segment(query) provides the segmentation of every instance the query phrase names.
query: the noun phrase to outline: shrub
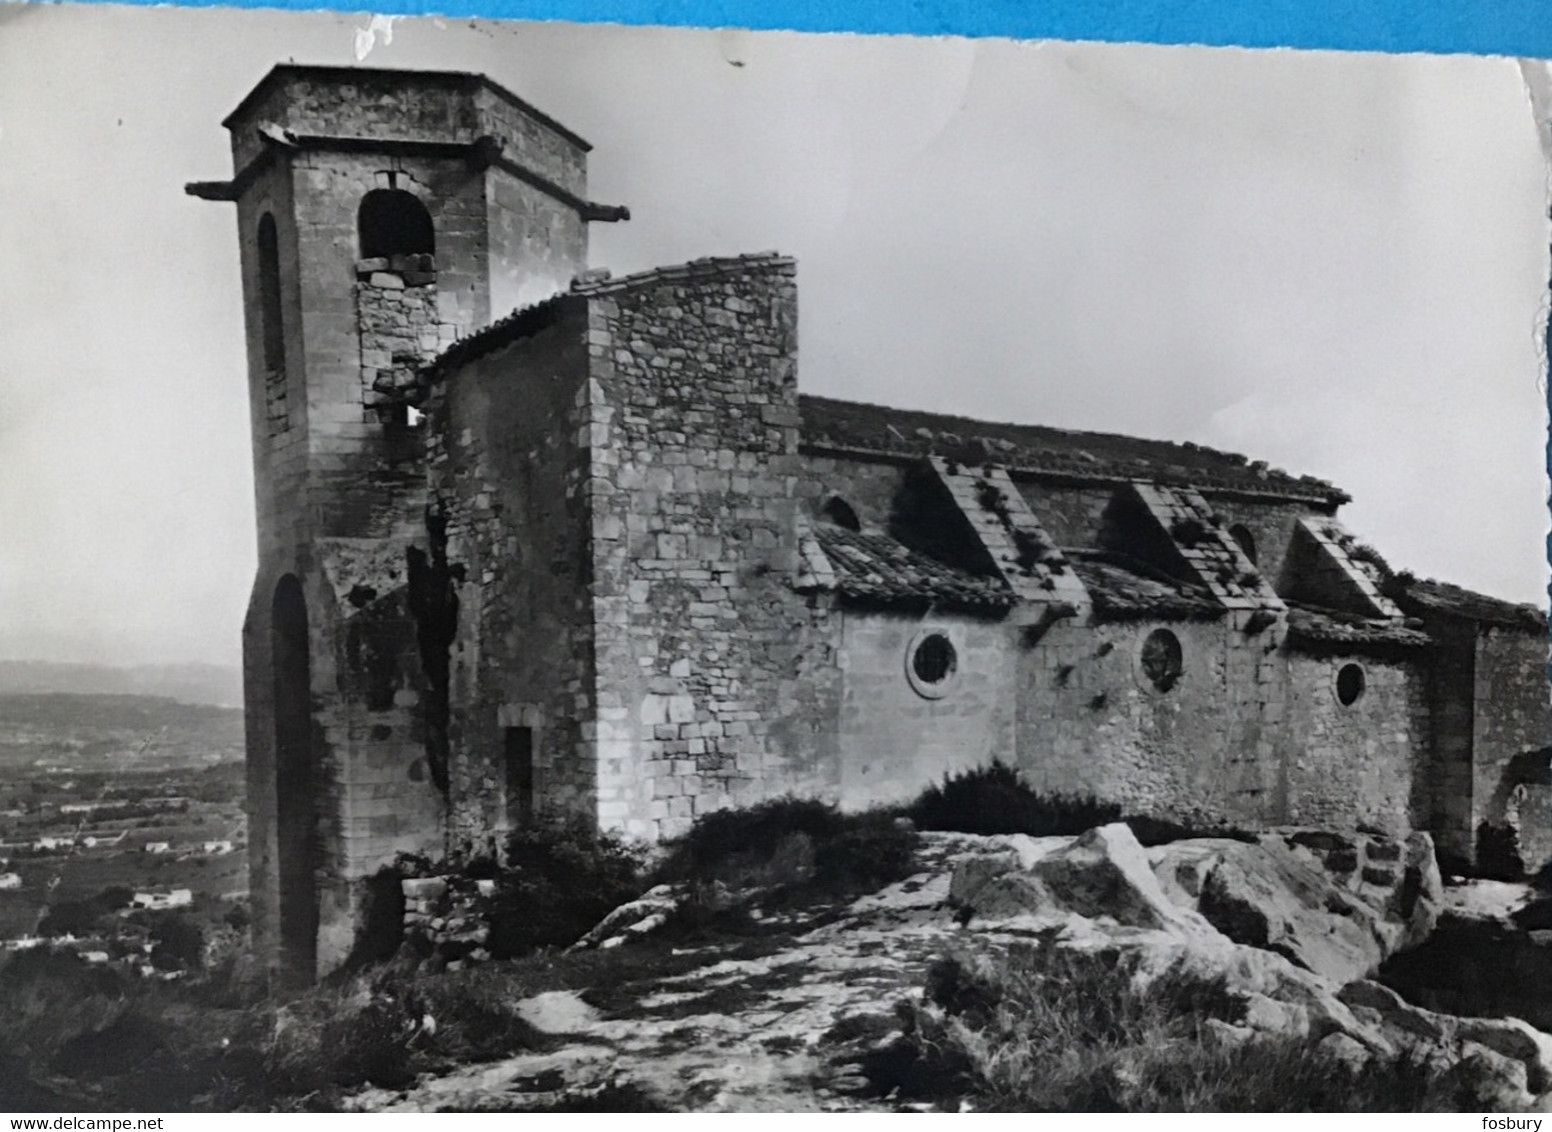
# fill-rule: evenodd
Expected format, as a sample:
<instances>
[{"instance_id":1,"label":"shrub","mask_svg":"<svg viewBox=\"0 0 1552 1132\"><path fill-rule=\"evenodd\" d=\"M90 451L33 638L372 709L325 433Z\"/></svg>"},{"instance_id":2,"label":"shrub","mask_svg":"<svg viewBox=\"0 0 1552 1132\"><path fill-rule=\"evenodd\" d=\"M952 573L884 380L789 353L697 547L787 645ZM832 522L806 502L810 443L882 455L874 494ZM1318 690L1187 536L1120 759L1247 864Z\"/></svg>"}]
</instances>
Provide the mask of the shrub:
<instances>
[{"instance_id":1,"label":"shrub","mask_svg":"<svg viewBox=\"0 0 1552 1132\"><path fill-rule=\"evenodd\" d=\"M204 932L197 922L180 915L164 915L157 920L150 933L154 946L151 956L154 965L165 970L199 970L203 964L205 941Z\"/></svg>"},{"instance_id":2,"label":"shrub","mask_svg":"<svg viewBox=\"0 0 1552 1132\"><path fill-rule=\"evenodd\" d=\"M38 926L38 935L46 937L55 937L69 935L80 937L92 935L97 932L108 914L95 900L61 902L50 907Z\"/></svg>"},{"instance_id":3,"label":"shrub","mask_svg":"<svg viewBox=\"0 0 1552 1132\"><path fill-rule=\"evenodd\" d=\"M578 824L562 828L516 831L507 841L504 868L496 872L496 892L486 903L490 927L488 950L498 958L518 955L542 946L565 945L574 942L617 906L639 896L646 886L643 853L618 838Z\"/></svg>"},{"instance_id":4,"label":"shrub","mask_svg":"<svg viewBox=\"0 0 1552 1132\"><path fill-rule=\"evenodd\" d=\"M1099 801L1091 796L1042 795L1029 786L1017 769L995 760L989 765L947 776L942 784L927 788L906 811L919 828L986 835L1021 833L1033 836L1073 836L1100 825L1124 820L1142 845L1149 847L1199 837L1224 837L1254 842L1254 835L1238 829L1211 825L1189 825L1176 820L1143 815L1124 816L1119 804Z\"/></svg>"},{"instance_id":5,"label":"shrub","mask_svg":"<svg viewBox=\"0 0 1552 1132\"><path fill-rule=\"evenodd\" d=\"M918 839L914 829L886 809L849 814L818 800L787 797L768 801L746 809L713 812L696 821L687 835L672 844L657 873L659 879L688 885L693 892L719 887L734 891L763 889L768 901L795 903L858 895L904 878L912 873Z\"/></svg>"},{"instance_id":6,"label":"shrub","mask_svg":"<svg viewBox=\"0 0 1552 1132\"><path fill-rule=\"evenodd\" d=\"M1137 960L1126 953L1084 953L1056 947L1050 937L1004 952L963 952L940 961L931 969L922 1001L905 1005L906 1036L900 1043L863 1057L863 1070L877 1088L936 1099L969 1098L974 1108L1001 1111L1473 1111L1485 1104L1445 1070L1405 1059L1373 1063L1360 1074L1321 1051L1306 1038L1266 1036L1236 1043L1211 1041L1209 1019L1232 1024L1241 1019L1245 1005L1220 977L1200 974L1178 964L1140 984Z\"/></svg>"},{"instance_id":7,"label":"shrub","mask_svg":"<svg viewBox=\"0 0 1552 1132\"><path fill-rule=\"evenodd\" d=\"M947 776L942 784L928 787L906 811L918 828L988 835L1020 833L1036 836L1074 835L1120 819L1121 807L1092 798L1037 794L1023 779L1018 769L996 760L992 764Z\"/></svg>"}]
</instances>

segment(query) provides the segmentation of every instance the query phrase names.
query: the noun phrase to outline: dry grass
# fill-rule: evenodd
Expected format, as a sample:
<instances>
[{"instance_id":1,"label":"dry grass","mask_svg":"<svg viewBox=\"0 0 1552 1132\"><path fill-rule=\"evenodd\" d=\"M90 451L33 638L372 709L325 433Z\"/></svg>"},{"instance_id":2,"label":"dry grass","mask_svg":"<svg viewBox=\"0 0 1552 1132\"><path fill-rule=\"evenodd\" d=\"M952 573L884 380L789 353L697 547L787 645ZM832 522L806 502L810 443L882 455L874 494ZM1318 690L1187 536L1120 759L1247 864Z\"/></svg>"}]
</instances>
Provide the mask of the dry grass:
<instances>
[{"instance_id":1,"label":"dry grass","mask_svg":"<svg viewBox=\"0 0 1552 1132\"><path fill-rule=\"evenodd\" d=\"M1243 1012L1239 1000L1223 983L1174 968L1139 991L1134 964L1119 954L1079 954L1044 941L1011 951L965 951L935 965L922 1002L907 1007L907 1038L863 1067L879 1089L935 1099L962 1098L983 1111L1249 1112L1254 1111L1477 1111L1485 1103L1449 1073L1406 1059L1373 1064L1359 1075L1303 1038L1268 1036L1235 1043L1212 1040L1209 1018L1232 1024Z\"/></svg>"}]
</instances>

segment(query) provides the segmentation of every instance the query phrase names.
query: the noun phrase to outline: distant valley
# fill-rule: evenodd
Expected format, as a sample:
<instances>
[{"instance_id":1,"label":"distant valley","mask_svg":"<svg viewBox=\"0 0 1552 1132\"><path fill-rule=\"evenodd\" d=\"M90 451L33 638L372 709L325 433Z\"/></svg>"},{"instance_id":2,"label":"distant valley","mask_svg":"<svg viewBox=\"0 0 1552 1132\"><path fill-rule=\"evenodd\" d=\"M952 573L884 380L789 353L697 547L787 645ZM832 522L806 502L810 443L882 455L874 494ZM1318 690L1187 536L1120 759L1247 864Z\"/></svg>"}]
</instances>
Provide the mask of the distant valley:
<instances>
[{"instance_id":1,"label":"distant valley","mask_svg":"<svg viewBox=\"0 0 1552 1132\"><path fill-rule=\"evenodd\" d=\"M83 951L126 954L124 936L141 937L150 929L145 916L125 916L131 901L187 900L181 914L206 923L221 923L246 890L242 710L207 702L221 692L218 669L145 670L8 664L0 665L0 942L12 948L36 934L76 936ZM86 686L161 687L188 696L13 690L50 684L50 677Z\"/></svg>"},{"instance_id":2,"label":"distant valley","mask_svg":"<svg viewBox=\"0 0 1552 1132\"><path fill-rule=\"evenodd\" d=\"M196 663L163 665L118 666L24 660L0 660L0 695L15 693L65 693L95 695L126 695L163 697L190 703L240 708L243 702L241 672L235 667Z\"/></svg>"}]
</instances>

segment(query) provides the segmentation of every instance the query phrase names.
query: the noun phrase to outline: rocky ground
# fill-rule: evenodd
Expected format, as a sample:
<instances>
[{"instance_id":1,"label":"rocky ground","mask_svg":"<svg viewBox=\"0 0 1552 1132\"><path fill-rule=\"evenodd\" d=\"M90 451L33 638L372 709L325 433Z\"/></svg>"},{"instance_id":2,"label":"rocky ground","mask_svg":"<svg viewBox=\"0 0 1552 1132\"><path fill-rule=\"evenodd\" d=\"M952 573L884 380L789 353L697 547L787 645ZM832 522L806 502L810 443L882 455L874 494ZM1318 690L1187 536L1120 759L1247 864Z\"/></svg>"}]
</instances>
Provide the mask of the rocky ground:
<instances>
[{"instance_id":1,"label":"rocky ground","mask_svg":"<svg viewBox=\"0 0 1552 1132\"><path fill-rule=\"evenodd\" d=\"M895 1103L863 1076L858 1064L898 1039L899 1003L920 996L931 961L965 944L993 948L1029 938L1056 938L1060 947L1135 952L1142 980L1180 961L1224 976L1247 1004L1242 1024L1212 1023L1212 1041L1252 1041L1258 1032L1305 1035L1356 1066L1400 1052L1437 1060L1488 1084L1503 1107L1538 1108L1552 1087L1552 1037L1513 1019L1467 1019L1419 1009L1370 977L1394 954L1427 938L1446 899L1427 841L1284 830L1250 841L1196 839L1146 851L1123 825L1110 825L1071 839L925 834L919 874L841 909L810 909L780 926L784 943L759 958L711 960L691 973L648 983L545 993L518 1004L527 1022L554 1037L555 1047L422 1080L406 1091L367 1090L352 1097L350 1108L369 1111L530 1110L577 1106L626 1107L621 1098L669 1110L802 1112L894 1109ZM646 902L597 935L601 946L631 946L629 924L660 919L661 903Z\"/></svg>"}]
</instances>

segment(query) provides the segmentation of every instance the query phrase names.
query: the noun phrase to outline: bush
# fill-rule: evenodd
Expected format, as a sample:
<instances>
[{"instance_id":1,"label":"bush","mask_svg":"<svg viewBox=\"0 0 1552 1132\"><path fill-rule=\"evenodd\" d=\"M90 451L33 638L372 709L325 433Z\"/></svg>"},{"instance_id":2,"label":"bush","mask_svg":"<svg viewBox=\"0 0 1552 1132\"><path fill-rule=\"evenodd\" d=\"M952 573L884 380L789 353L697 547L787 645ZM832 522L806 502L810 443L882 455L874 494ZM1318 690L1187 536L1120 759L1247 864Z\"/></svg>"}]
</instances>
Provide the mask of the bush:
<instances>
[{"instance_id":1,"label":"bush","mask_svg":"<svg viewBox=\"0 0 1552 1132\"><path fill-rule=\"evenodd\" d=\"M154 947L150 957L154 965L164 970L198 970L203 966L205 939L201 926L191 919L177 915L164 915L157 920L150 933Z\"/></svg>"},{"instance_id":2,"label":"bush","mask_svg":"<svg viewBox=\"0 0 1552 1132\"><path fill-rule=\"evenodd\" d=\"M996 760L990 765L947 776L942 784L928 787L906 811L919 828L987 835L1023 833L1032 836L1074 835L1119 820L1122 812L1117 804L1100 802L1091 797L1045 796L1037 793L1023 779L1018 769Z\"/></svg>"},{"instance_id":3,"label":"bush","mask_svg":"<svg viewBox=\"0 0 1552 1132\"><path fill-rule=\"evenodd\" d=\"M622 840L578 824L559 829L525 830L512 834L506 846L504 868L495 871L496 891L486 904L490 927L488 950L498 958L522 954L539 947L572 944L618 905L637 898L647 886L643 854Z\"/></svg>"},{"instance_id":4,"label":"bush","mask_svg":"<svg viewBox=\"0 0 1552 1132\"><path fill-rule=\"evenodd\" d=\"M747 809L716 811L697 820L687 835L671 844L656 876L661 880L687 885L695 893L719 887L735 892L753 889L767 890L767 902L802 902L859 895L908 876L913 870L918 839L914 829L886 809L849 814L818 800L787 797L764 802Z\"/></svg>"},{"instance_id":5,"label":"bush","mask_svg":"<svg viewBox=\"0 0 1552 1132\"><path fill-rule=\"evenodd\" d=\"M1125 816L1119 804L1098 801L1091 796L1042 795L1029 786L1017 769L995 760L990 765L947 776L942 784L926 789L906 811L919 828L984 835L1025 834L1032 836L1073 836L1102 825L1124 820L1140 843L1150 847L1198 837L1225 837L1254 842L1253 835L1237 829L1210 825L1192 826L1178 821L1144 815Z\"/></svg>"},{"instance_id":6,"label":"bush","mask_svg":"<svg viewBox=\"0 0 1552 1132\"><path fill-rule=\"evenodd\" d=\"M1006 952L964 952L933 965L922 1001L905 1005L906 1037L897 1045L863 1057L863 1071L877 1088L940 1100L967 1098L976 1109L1000 1111L1476 1111L1485 1105L1446 1071L1405 1059L1372 1063L1361 1075L1302 1038L1267 1036L1235 1043L1215 1042L1208 1032L1210 1019L1232 1024L1242 1019L1244 1004L1221 978L1196 973L1178 964L1140 985L1136 960L1125 953L1086 953L1060 948L1046 938Z\"/></svg>"},{"instance_id":7,"label":"bush","mask_svg":"<svg viewBox=\"0 0 1552 1132\"><path fill-rule=\"evenodd\" d=\"M46 937L57 937L69 935L80 937L90 936L98 932L109 914L94 900L60 902L50 907L38 926L38 935Z\"/></svg>"}]
</instances>

